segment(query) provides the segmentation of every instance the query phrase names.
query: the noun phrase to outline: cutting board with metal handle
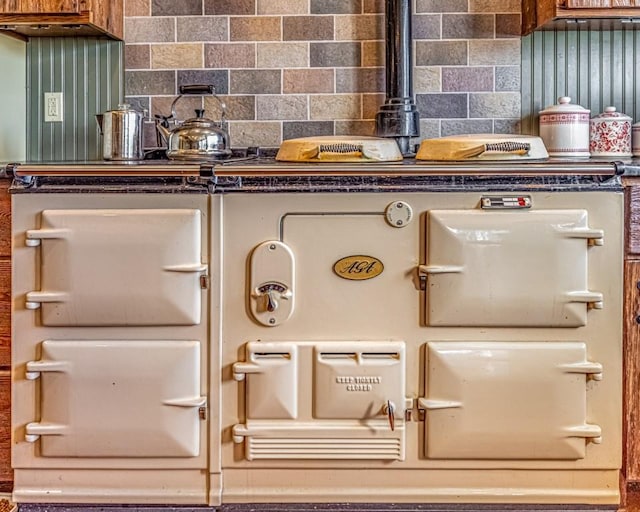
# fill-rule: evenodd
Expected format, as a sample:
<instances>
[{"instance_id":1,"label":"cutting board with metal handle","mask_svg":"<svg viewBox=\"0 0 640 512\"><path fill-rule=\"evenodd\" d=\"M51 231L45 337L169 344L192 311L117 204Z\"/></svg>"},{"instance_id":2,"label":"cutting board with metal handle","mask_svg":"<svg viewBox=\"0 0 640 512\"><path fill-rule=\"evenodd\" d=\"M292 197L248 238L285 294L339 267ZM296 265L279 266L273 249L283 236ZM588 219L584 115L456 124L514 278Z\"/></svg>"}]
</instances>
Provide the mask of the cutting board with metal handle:
<instances>
[{"instance_id":1,"label":"cutting board with metal handle","mask_svg":"<svg viewBox=\"0 0 640 512\"><path fill-rule=\"evenodd\" d=\"M391 138L382 138L359 136L325 136L321 137L309 137L285 140L281 145L275 159L279 161L298 162L377 162L398 161L404 159L395 140Z\"/></svg>"},{"instance_id":2,"label":"cutting board with metal handle","mask_svg":"<svg viewBox=\"0 0 640 512\"><path fill-rule=\"evenodd\" d=\"M461 135L423 140L417 153L416 160L448 161L479 160L527 160L548 158L548 153L540 137L521 135L483 134Z\"/></svg>"}]
</instances>

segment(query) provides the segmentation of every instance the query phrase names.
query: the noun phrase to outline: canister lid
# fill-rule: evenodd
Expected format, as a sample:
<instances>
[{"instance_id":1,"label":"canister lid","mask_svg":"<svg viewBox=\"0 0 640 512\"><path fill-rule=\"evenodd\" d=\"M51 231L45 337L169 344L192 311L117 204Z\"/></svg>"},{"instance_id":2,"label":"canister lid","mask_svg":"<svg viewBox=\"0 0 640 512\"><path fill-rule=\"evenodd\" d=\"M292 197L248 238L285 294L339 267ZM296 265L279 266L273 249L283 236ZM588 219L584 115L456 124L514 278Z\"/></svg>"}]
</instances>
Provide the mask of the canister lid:
<instances>
[{"instance_id":1,"label":"canister lid","mask_svg":"<svg viewBox=\"0 0 640 512\"><path fill-rule=\"evenodd\" d=\"M608 106L604 108L604 112L593 117L592 120L607 121L612 120L610 121L616 120L631 121L631 117L630 117L625 114L621 112L617 112L615 106Z\"/></svg>"},{"instance_id":2,"label":"canister lid","mask_svg":"<svg viewBox=\"0 0 640 512\"><path fill-rule=\"evenodd\" d=\"M546 108L538 113L542 114L565 113L589 113L589 110L579 105L575 104L571 104L571 97L566 96L558 98L558 104L546 107Z\"/></svg>"}]
</instances>

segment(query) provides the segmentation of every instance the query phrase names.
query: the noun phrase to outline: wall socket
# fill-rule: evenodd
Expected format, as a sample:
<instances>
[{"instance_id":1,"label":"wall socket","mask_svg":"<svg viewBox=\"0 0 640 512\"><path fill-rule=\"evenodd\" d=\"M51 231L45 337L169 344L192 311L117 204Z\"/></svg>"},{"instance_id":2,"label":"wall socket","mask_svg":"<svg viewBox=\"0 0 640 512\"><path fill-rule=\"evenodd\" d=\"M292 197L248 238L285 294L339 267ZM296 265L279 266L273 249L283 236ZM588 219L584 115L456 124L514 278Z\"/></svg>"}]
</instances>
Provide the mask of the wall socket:
<instances>
[{"instance_id":1,"label":"wall socket","mask_svg":"<svg viewBox=\"0 0 640 512\"><path fill-rule=\"evenodd\" d=\"M63 122L63 92L44 92L44 122Z\"/></svg>"}]
</instances>

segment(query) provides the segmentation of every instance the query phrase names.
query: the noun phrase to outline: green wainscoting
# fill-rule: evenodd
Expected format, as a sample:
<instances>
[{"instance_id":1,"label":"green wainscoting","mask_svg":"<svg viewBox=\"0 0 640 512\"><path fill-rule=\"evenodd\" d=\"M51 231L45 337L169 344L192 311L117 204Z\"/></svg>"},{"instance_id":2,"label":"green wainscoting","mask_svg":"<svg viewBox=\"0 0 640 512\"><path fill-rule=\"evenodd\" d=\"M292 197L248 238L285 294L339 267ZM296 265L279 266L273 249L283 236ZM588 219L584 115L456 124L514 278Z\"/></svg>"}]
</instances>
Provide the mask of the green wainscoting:
<instances>
[{"instance_id":1,"label":"green wainscoting","mask_svg":"<svg viewBox=\"0 0 640 512\"><path fill-rule=\"evenodd\" d=\"M538 112L547 106L557 103L557 97L570 96L573 102L591 110L591 116L601 113L605 107L611 105L630 116L636 122L640 121L640 31L631 29L625 30L592 30L584 29L544 31L536 32L522 39L522 134L538 134Z\"/></svg>"},{"instance_id":2,"label":"green wainscoting","mask_svg":"<svg viewBox=\"0 0 640 512\"><path fill-rule=\"evenodd\" d=\"M101 141L95 118L96 114L117 107L124 96L123 43L99 38L53 38L31 38L27 44L27 159L36 161L93 160L101 158ZM63 92L64 122L44 122L44 92Z\"/></svg>"}]
</instances>

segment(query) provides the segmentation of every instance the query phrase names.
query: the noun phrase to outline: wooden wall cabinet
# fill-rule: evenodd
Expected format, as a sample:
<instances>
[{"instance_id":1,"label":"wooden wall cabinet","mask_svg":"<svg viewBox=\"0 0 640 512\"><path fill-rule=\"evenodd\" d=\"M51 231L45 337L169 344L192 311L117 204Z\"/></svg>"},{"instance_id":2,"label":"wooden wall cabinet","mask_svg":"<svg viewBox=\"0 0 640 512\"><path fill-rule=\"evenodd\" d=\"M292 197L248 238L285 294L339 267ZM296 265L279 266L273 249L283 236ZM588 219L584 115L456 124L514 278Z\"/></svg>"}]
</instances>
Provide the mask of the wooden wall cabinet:
<instances>
[{"instance_id":1,"label":"wooden wall cabinet","mask_svg":"<svg viewBox=\"0 0 640 512\"><path fill-rule=\"evenodd\" d=\"M9 34L19 34L26 37L77 36L105 36L115 39L123 40L123 0L0 0L0 27Z\"/></svg>"},{"instance_id":2,"label":"wooden wall cabinet","mask_svg":"<svg viewBox=\"0 0 640 512\"><path fill-rule=\"evenodd\" d=\"M640 24L636 22L640 19L640 0L522 0L522 34L526 35L536 29L551 29L557 27L570 27L579 28L584 27L608 29L629 26L636 27Z\"/></svg>"}]
</instances>

